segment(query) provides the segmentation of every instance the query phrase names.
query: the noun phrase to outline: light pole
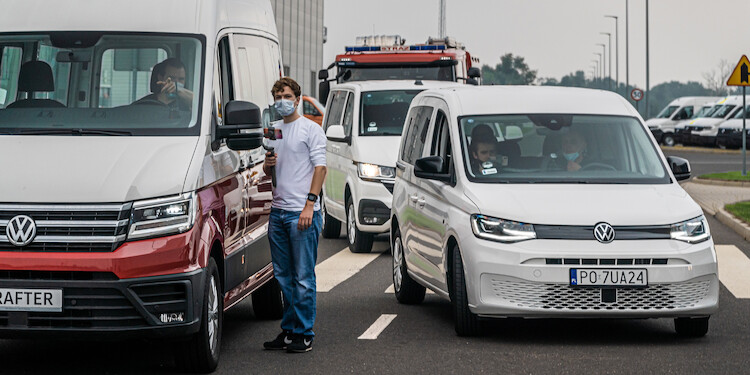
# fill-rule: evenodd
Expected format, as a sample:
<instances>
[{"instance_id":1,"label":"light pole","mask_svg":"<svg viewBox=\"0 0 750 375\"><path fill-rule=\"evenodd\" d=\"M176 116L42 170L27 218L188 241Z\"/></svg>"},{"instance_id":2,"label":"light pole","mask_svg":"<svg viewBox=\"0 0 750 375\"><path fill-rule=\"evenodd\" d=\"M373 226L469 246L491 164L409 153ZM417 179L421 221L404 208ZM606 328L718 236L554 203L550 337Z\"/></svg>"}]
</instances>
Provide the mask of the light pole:
<instances>
[{"instance_id":1,"label":"light pole","mask_svg":"<svg viewBox=\"0 0 750 375\"><path fill-rule=\"evenodd\" d=\"M593 79L594 83L597 79L599 74L599 60L596 59L590 60L595 63L595 64L591 66L595 69L595 73L593 77Z\"/></svg>"},{"instance_id":2,"label":"light pole","mask_svg":"<svg viewBox=\"0 0 750 375\"><path fill-rule=\"evenodd\" d=\"M603 80L606 76L606 64L607 60L606 55L606 45L603 43L598 43L595 45L603 47L602 48L603 63L602 68L602 74Z\"/></svg>"},{"instance_id":3,"label":"light pole","mask_svg":"<svg viewBox=\"0 0 750 375\"><path fill-rule=\"evenodd\" d=\"M626 0L625 18L626 30L626 83L625 87L626 91L625 96L629 97L628 93L629 87L629 25L628 21L629 13L628 15L629 9L629 0Z\"/></svg>"},{"instance_id":4,"label":"light pole","mask_svg":"<svg viewBox=\"0 0 750 375\"><path fill-rule=\"evenodd\" d=\"M608 37L609 57L608 55L609 65L609 79L610 91L612 88L612 56L611 52L612 48L611 43L611 33L607 32L600 32L600 34L607 35Z\"/></svg>"},{"instance_id":5,"label":"light pole","mask_svg":"<svg viewBox=\"0 0 750 375\"><path fill-rule=\"evenodd\" d=\"M601 53L594 53L594 54L599 56L599 66L598 64L600 71L600 79L602 80L604 79L603 68L604 64L602 60L603 60L603 54Z\"/></svg>"},{"instance_id":6,"label":"light pole","mask_svg":"<svg viewBox=\"0 0 750 375\"><path fill-rule=\"evenodd\" d=\"M615 21L615 47L616 55L615 53L616 67L616 76L615 83L616 91L619 91L619 49L618 26L619 28L618 21L618 16L609 15L605 15L605 18L613 18Z\"/></svg>"},{"instance_id":7,"label":"light pole","mask_svg":"<svg viewBox=\"0 0 750 375\"><path fill-rule=\"evenodd\" d=\"M646 0L646 59L646 93L645 97L646 113L646 119L650 118L650 114L649 101L650 93L649 70L649 64L650 66L649 59L649 2L650 1Z\"/></svg>"}]
</instances>

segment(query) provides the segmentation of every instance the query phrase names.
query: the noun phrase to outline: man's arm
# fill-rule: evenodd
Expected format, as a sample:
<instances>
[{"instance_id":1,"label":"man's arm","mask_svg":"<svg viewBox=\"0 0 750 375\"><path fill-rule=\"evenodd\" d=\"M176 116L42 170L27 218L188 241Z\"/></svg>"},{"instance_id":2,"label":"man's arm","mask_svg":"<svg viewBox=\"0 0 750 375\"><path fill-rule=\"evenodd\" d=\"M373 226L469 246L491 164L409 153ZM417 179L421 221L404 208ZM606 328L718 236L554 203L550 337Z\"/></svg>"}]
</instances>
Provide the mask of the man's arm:
<instances>
[{"instance_id":1,"label":"man's arm","mask_svg":"<svg viewBox=\"0 0 750 375\"><path fill-rule=\"evenodd\" d=\"M326 166L315 166L314 173L309 192L319 197L327 171ZM307 200L298 222L298 230L305 230L311 226L315 202Z\"/></svg>"}]
</instances>

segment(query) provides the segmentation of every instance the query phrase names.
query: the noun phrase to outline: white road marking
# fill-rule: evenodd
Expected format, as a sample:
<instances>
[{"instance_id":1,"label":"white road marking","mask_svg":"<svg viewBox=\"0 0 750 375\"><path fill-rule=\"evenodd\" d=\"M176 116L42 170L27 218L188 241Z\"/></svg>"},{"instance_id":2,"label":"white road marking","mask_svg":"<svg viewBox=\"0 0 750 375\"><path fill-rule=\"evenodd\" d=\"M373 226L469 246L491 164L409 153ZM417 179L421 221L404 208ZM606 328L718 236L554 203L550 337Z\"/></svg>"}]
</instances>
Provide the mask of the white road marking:
<instances>
[{"instance_id":1,"label":"white road marking","mask_svg":"<svg viewBox=\"0 0 750 375\"><path fill-rule=\"evenodd\" d=\"M317 288L317 292L328 292L336 286L350 278L378 257L381 253L374 253L356 254L351 252L348 247L337 253L319 264L315 268Z\"/></svg>"},{"instance_id":2,"label":"white road marking","mask_svg":"<svg viewBox=\"0 0 750 375\"><path fill-rule=\"evenodd\" d=\"M719 278L723 285L737 298L750 298L750 261L744 253L734 245L715 245L718 259Z\"/></svg>"},{"instance_id":3,"label":"white road marking","mask_svg":"<svg viewBox=\"0 0 750 375\"><path fill-rule=\"evenodd\" d=\"M396 314L382 314L362 335L358 337L358 339L367 340L373 340L377 339L380 334L396 317Z\"/></svg>"},{"instance_id":4,"label":"white road marking","mask_svg":"<svg viewBox=\"0 0 750 375\"><path fill-rule=\"evenodd\" d=\"M385 291L386 294L395 294L395 289L393 284L391 284ZM428 289L426 290L426 294L434 294L434 292L432 290Z\"/></svg>"}]
</instances>

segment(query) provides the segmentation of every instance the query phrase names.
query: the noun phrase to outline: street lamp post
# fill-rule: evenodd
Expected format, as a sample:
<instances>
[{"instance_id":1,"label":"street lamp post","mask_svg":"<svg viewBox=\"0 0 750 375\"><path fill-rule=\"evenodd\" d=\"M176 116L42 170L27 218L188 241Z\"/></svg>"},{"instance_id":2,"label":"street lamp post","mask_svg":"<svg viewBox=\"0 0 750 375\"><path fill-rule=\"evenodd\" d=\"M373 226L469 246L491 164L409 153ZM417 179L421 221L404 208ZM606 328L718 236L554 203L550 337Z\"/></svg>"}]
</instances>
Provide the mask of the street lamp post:
<instances>
[{"instance_id":1,"label":"street lamp post","mask_svg":"<svg viewBox=\"0 0 750 375\"><path fill-rule=\"evenodd\" d=\"M626 32L626 83L625 87L626 91L626 97L628 96L627 93L629 90L629 24L628 20L629 14L628 15L629 9L629 0L626 0L625 16Z\"/></svg>"},{"instance_id":2,"label":"street lamp post","mask_svg":"<svg viewBox=\"0 0 750 375\"><path fill-rule=\"evenodd\" d=\"M598 78L599 72L600 71L599 66L599 60L596 59L590 60L595 63L595 64L591 66L595 69L594 71L595 73L593 79L594 83Z\"/></svg>"},{"instance_id":3,"label":"street lamp post","mask_svg":"<svg viewBox=\"0 0 750 375\"><path fill-rule=\"evenodd\" d=\"M603 54L601 53L594 53L594 54L599 56L599 65L598 65L600 69L600 78L603 82L604 77L603 70L604 63L603 62Z\"/></svg>"},{"instance_id":4,"label":"street lamp post","mask_svg":"<svg viewBox=\"0 0 750 375\"><path fill-rule=\"evenodd\" d=\"M619 52L618 23L618 16L608 15L606 15L605 18L613 18L615 21L615 47L616 55L615 53L616 67L616 76L615 83L616 91L620 90L619 89Z\"/></svg>"},{"instance_id":5,"label":"street lamp post","mask_svg":"<svg viewBox=\"0 0 750 375\"><path fill-rule=\"evenodd\" d=\"M650 114L649 101L650 93L649 70L649 64L650 66L649 57L649 0L646 0L645 4L646 6L646 93L645 97L646 113L646 119L650 118Z\"/></svg>"},{"instance_id":6,"label":"street lamp post","mask_svg":"<svg viewBox=\"0 0 750 375\"><path fill-rule=\"evenodd\" d=\"M603 47L602 48L603 63L602 68L602 74L603 80L606 76L606 64L607 60L606 55L606 44L602 43L598 43L595 45Z\"/></svg>"},{"instance_id":7,"label":"street lamp post","mask_svg":"<svg viewBox=\"0 0 750 375\"><path fill-rule=\"evenodd\" d=\"M609 78L609 82L610 90L612 89L612 56L611 52L612 48L611 43L611 33L605 32L600 32L600 34L607 35L608 37L608 43L609 53L608 57L609 65L609 70L608 74Z\"/></svg>"}]
</instances>

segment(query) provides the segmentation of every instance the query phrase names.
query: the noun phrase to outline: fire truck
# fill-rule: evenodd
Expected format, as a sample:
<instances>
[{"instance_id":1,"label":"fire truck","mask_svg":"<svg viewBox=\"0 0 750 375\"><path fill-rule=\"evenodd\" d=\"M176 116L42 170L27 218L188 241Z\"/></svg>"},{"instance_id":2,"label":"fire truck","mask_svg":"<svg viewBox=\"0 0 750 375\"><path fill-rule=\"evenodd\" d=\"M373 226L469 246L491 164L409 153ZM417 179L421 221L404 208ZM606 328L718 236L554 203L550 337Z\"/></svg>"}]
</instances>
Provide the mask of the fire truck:
<instances>
[{"instance_id":1,"label":"fire truck","mask_svg":"<svg viewBox=\"0 0 750 375\"><path fill-rule=\"evenodd\" d=\"M369 80L430 80L464 82L470 84L479 84L481 73L478 59L471 56L463 44L450 37L440 39L431 37L423 44L407 45L402 37L398 35L389 36L365 36L356 38L356 45L345 47L345 53L337 55L335 61L325 69L319 71L321 101L325 102L330 88L330 82L334 81L338 83ZM330 79L329 70L336 68L336 75Z\"/></svg>"}]
</instances>

